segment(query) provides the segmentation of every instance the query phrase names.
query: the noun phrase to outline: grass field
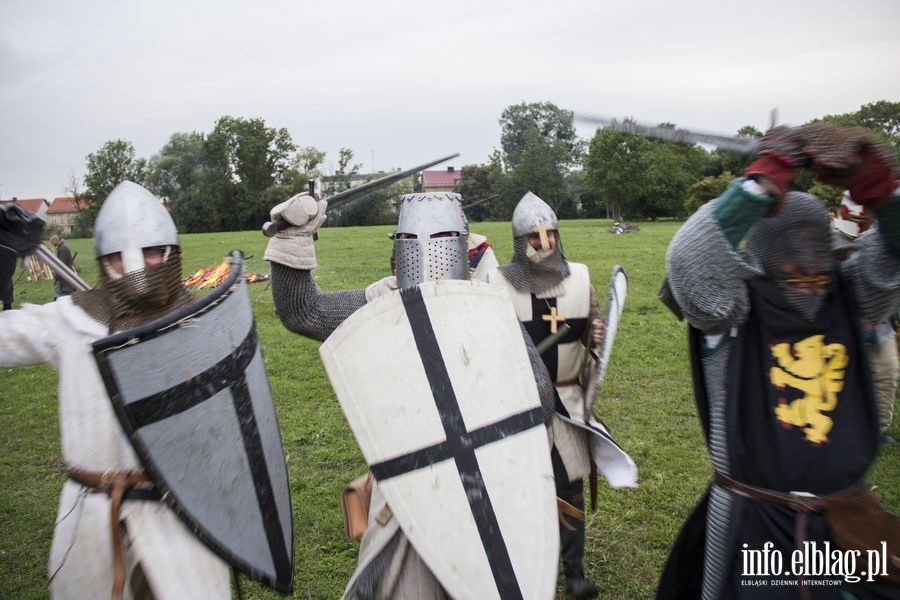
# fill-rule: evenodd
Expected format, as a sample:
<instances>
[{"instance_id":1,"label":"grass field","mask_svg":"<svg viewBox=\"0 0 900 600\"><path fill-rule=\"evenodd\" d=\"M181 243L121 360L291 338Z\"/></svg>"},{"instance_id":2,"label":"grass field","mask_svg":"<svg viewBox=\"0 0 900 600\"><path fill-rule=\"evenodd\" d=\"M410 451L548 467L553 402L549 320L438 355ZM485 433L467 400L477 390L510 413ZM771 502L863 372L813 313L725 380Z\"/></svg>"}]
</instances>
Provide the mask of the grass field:
<instances>
[{"instance_id":1,"label":"grass field","mask_svg":"<svg viewBox=\"0 0 900 600\"><path fill-rule=\"evenodd\" d=\"M612 265L621 264L629 275L629 294L597 413L639 466L640 488L614 491L600 486L597 511L587 515L586 571L601 589L602 597L632 600L652 597L669 547L682 523L708 482L710 469L693 403L686 352L685 325L674 318L655 297L663 274L665 249L679 222L642 223L638 233L619 235L608 234L609 221L583 220L561 223L562 239L569 259L588 264L595 287L602 299ZM264 282L249 287L272 390L276 400L291 481L295 534L295 598L337 599L355 566L358 544L343 540L339 500L341 487L367 470L318 359L318 344L285 331L275 315L270 291ZM58 494L63 482L56 411L56 373L47 366L0 370L0 598L46 598L46 566ZM320 265L315 277L323 290L360 288L386 274L391 247L387 235L391 227L323 229L317 247ZM262 258L266 239L257 232L182 235L185 274L219 261L232 248L247 254L247 272L269 272ZM896 446L885 448L870 475L881 501L892 511L900 512L900 451ZM471 229L490 238L501 264L511 257L510 223L481 223ZM26 283L23 276L16 286L16 305L51 301L52 282ZM73 240L68 243L77 254L83 277L92 285L97 281L90 240ZM274 598L278 595L246 582L243 586L245 598Z\"/></svg>"}]
</instances>

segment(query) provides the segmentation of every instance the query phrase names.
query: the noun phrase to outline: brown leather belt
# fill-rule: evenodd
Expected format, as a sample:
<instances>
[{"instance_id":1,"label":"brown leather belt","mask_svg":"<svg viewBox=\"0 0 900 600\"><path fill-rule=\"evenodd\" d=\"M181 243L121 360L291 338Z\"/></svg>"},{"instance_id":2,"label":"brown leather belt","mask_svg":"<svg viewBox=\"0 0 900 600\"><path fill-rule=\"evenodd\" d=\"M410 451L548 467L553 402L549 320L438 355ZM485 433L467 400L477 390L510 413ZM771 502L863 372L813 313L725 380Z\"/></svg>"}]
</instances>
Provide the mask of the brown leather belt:
<instances>
[{"instance_id":1,"label":"brown leather belt","mask_svg":"<svg viewBox=\"0 0 900 600\"><path fill-rule=\"evenodd\" d=\"M716 483L727 489L734 491L751 499L789 508L796 513L794 528L794 538L795 550L802 551L802 545L805 540L810 514L823 514L827 497L801 492L787 493L760 487L738 481L714 469L714 479ZM809 588L804 585L799 590L801 598L808 600L810 596ZM866 484L862 483L851 487L851 490ZM800 576L801 581L805 578Z\"/></svg>"},{"instance_id":2,"label":"brown leather belt","mask_svg":"<svg viewBox=\"0 0 900 600\"><path fill-rule=\"evenodd\" d=\"M563 527L570 531L575 531L575 528L568 521L565 517L570 517L579 521L584 521L585 517L585 513L571 504L559 497L557 497L558 518Z\"/></svg>"},{"instance_id":3,"label":"brown leather belt","mask_svg":"<svg viewBox=\"0 0 900 600\"><path fill-rule=\"evenodd\" d=\"M825 505L824 498L815 495L802 493L786 493L756 486L738 481L716 470L713 473L715 482L728 489L735 491L752 499L766 502L772 504L783 506L802 514L821 513Z\"/></svg>"},{"instance_id":4,"label":"brown leather belt","mask_svg":"<svg viewBox=\"0 0 900 600\"><path fill-rule=\"evenodd\" d=\"M109 496L111 502L110 513L110 527L113 552L113 575L112 598L116 600L122 598L124 590L125 576L125 571L119 515L121 504L127 493L133 491L141 491L146 493L148 497L140 499L158 499L159 495L155 488L137 488L136 486L152 482L145 473L134 471L116 471L110 470L100 473L69 467L66 471L66 475L75 482L93 491L105 493ZM156 498L151 497L154 492Z\"/></svg>"}]
</instances>

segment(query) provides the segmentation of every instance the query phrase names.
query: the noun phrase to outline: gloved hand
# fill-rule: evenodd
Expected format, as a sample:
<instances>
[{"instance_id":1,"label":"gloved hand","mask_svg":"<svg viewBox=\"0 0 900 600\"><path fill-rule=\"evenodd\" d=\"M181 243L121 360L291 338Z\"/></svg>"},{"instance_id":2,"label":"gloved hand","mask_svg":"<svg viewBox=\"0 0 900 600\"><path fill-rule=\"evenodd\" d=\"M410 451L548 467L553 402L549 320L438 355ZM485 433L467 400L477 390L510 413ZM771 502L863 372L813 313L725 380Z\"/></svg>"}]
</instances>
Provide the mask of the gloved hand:
<instances>
[{"instance_id":1,"label":"gloved hand","mask_svg":"<svg viewBox=\"0 0 900 600\"><path fill-rule=\"evenodd\" d=\"M296 269L311 270L317 266L315 251L313 243L313 235L326 218L327 201L317 200L305 192L296 195L272 208L270 214L273 224L282 222L288 225L269 240L264 256L266 260L277 262Z\"/></svg>"},{"instance_id":2,"label":"gloved hand","mask_svg":"<svg viewBox=\"0 0 900 600\"><path fill-rule=\"evenodd\" d=\"M788 191L797 171L808 163L809 158L806 152L806 145L803 136L799 134L799 128L792 128L785 126L779 126L771 129L760 139L757 159L743 171L743 175L755 180L771 195L780 201Z\"/></svg>"},{"instance_id":3,"label":"gloved hand","mask_svg":"<svg viewBox=\"0 0 900 600\"><path fill-rule=\"evenodd\" d=\"M0 245L13 251L19 256L23 256L31 252L40 244L45 227L45 223L42 219L14 204L0 204Z\"/></svg>"},{"instance_id":4,"label":"gloved hand","mask_svg":"<svg viewBox=\"0 0 900 600\"><path fill-rule=\"evenodd\" d=\"M821 182L847 188L858 203L875 208L893 192L896 173L896 159L890 149L884 146L872 132L861 127L845 127L826 122L814 122L795 128L781 127L772 128L760 141L760 152L769 151L786 157L795 168L809 167Z\"/></svg>"},{"instance_id":5,"label":"gloved hand","mask_svg":"<svg viewBox=\"0 0 900 600\"><path fill-rule=\"evenodd\" d=\"M854 201L872 210L880 209L891 196L897 186L896 171L890 152L878 145L865 144L843 165L823 162L818 160L814 161L811 168L820 182L846 188Z\"/></svg>"},{"instance_id":6,"label":"gloved hand","mask_svg":"<svg viewBox=\"0 0 900 600\"><path fill-rule=\"evenodd\" d=\"M790 185L794 178L797 170L794 162L789 158L771 151L766 151L759 154L756 160L743 171L743 175L757 181L768 193L779 201L783 199L786 194L790 189Z\"/></svg>"}]
</instances>

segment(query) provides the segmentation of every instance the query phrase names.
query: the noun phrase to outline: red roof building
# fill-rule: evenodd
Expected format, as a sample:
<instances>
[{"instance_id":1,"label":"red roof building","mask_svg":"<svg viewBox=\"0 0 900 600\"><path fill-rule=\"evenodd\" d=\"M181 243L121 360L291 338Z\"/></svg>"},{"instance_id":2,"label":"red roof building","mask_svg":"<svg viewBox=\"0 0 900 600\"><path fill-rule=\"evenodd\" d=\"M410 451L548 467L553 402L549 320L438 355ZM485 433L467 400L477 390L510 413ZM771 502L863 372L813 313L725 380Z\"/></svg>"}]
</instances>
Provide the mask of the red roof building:
<instances>
[{"instance_id":1,"label":"red roof building","mask_svg":"<svg viewBox=\"0 0 900 600\"><path fill-rule=\"evenodd\" d=\"M462 174L451 166L444 170L426 170L422 172L423 192L452 192L456 187Z\"/></svg>"},{"instance_id":2,"label":"red roof building","mask_svg":"<svg viewBox=\"0 0 900 600\"><path fill-rule=\"evenodd\" d=\"M72 227L80 208L73 197L56 197L52 202L47 210L47 215L46 217L48 226L55 226L61 229L64 236L71 235ZM83 200L79 204L84 205Z\"/></svg>"},{"instance_id":3,"label":"red roof building","mask_svg":"<svg viewBox=\"0 0 900 600\"><path fill-rule=\"evenodd\" d=\"M0 203L5 204L15 204L31 213L36 215L42 219L46 219L46 215L49 205L46 199L42 198L26 199L19 199L14 197L10 200L2 200Z\"/></svg>"}]
</instances>

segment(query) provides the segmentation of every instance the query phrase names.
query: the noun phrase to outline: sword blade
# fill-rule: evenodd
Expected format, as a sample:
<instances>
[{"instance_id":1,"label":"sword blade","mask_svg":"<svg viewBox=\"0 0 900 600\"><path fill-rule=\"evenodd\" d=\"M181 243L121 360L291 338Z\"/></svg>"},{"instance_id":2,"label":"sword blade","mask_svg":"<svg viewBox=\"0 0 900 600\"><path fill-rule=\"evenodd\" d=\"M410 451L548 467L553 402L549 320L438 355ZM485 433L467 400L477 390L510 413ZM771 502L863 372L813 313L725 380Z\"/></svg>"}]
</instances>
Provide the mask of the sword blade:
<instances>
[{"instance_id":1,"label":"sword blade","mask_svg":"<svg viewBox=\"0 0 900 600\"><path fill-rule=\"evenodd\" d=\"M326 198L327 205L326 212L339 207L356 198L398 181L406 177L433 166L459 156L459 153L454 153L403 171L397 172L332 195ZM287 222L280 220L275 223L267 222L262 225L262 233L268 237L272 237L282 230L290 226Z\"/></svg>"},{"instance_id":2,"label":"sword blade","mask_svg":"<svg viewBox=\"0 0 900 600\"><path fill-rule=\"evenodd\" d=\"M640 123L631 120L623 121L608 117L580 114L576 114L574 119L587 123L595 124L600 127L662 140L680 143L695 144L699 143L711 145L743 154L755 154L758 148L758 139L749 137L731 136L715 133L703 132L681 128L663 127Z\"/></svg>"},{"instance_id":3,"label":"sword blade","mask_svg":"<svg viewBox=\"0 0 900 600\"><path fill-rule=\"evenodd\" d=\"M335 194L326 198L328 205L327 211L339 207L362 195L396 182L406 177L414 174L433 166L459 156L459 152L441 158L430 161L424 164L391 174L385 176L362 184L341 192Z\"/></svg>"}]
</instances>

